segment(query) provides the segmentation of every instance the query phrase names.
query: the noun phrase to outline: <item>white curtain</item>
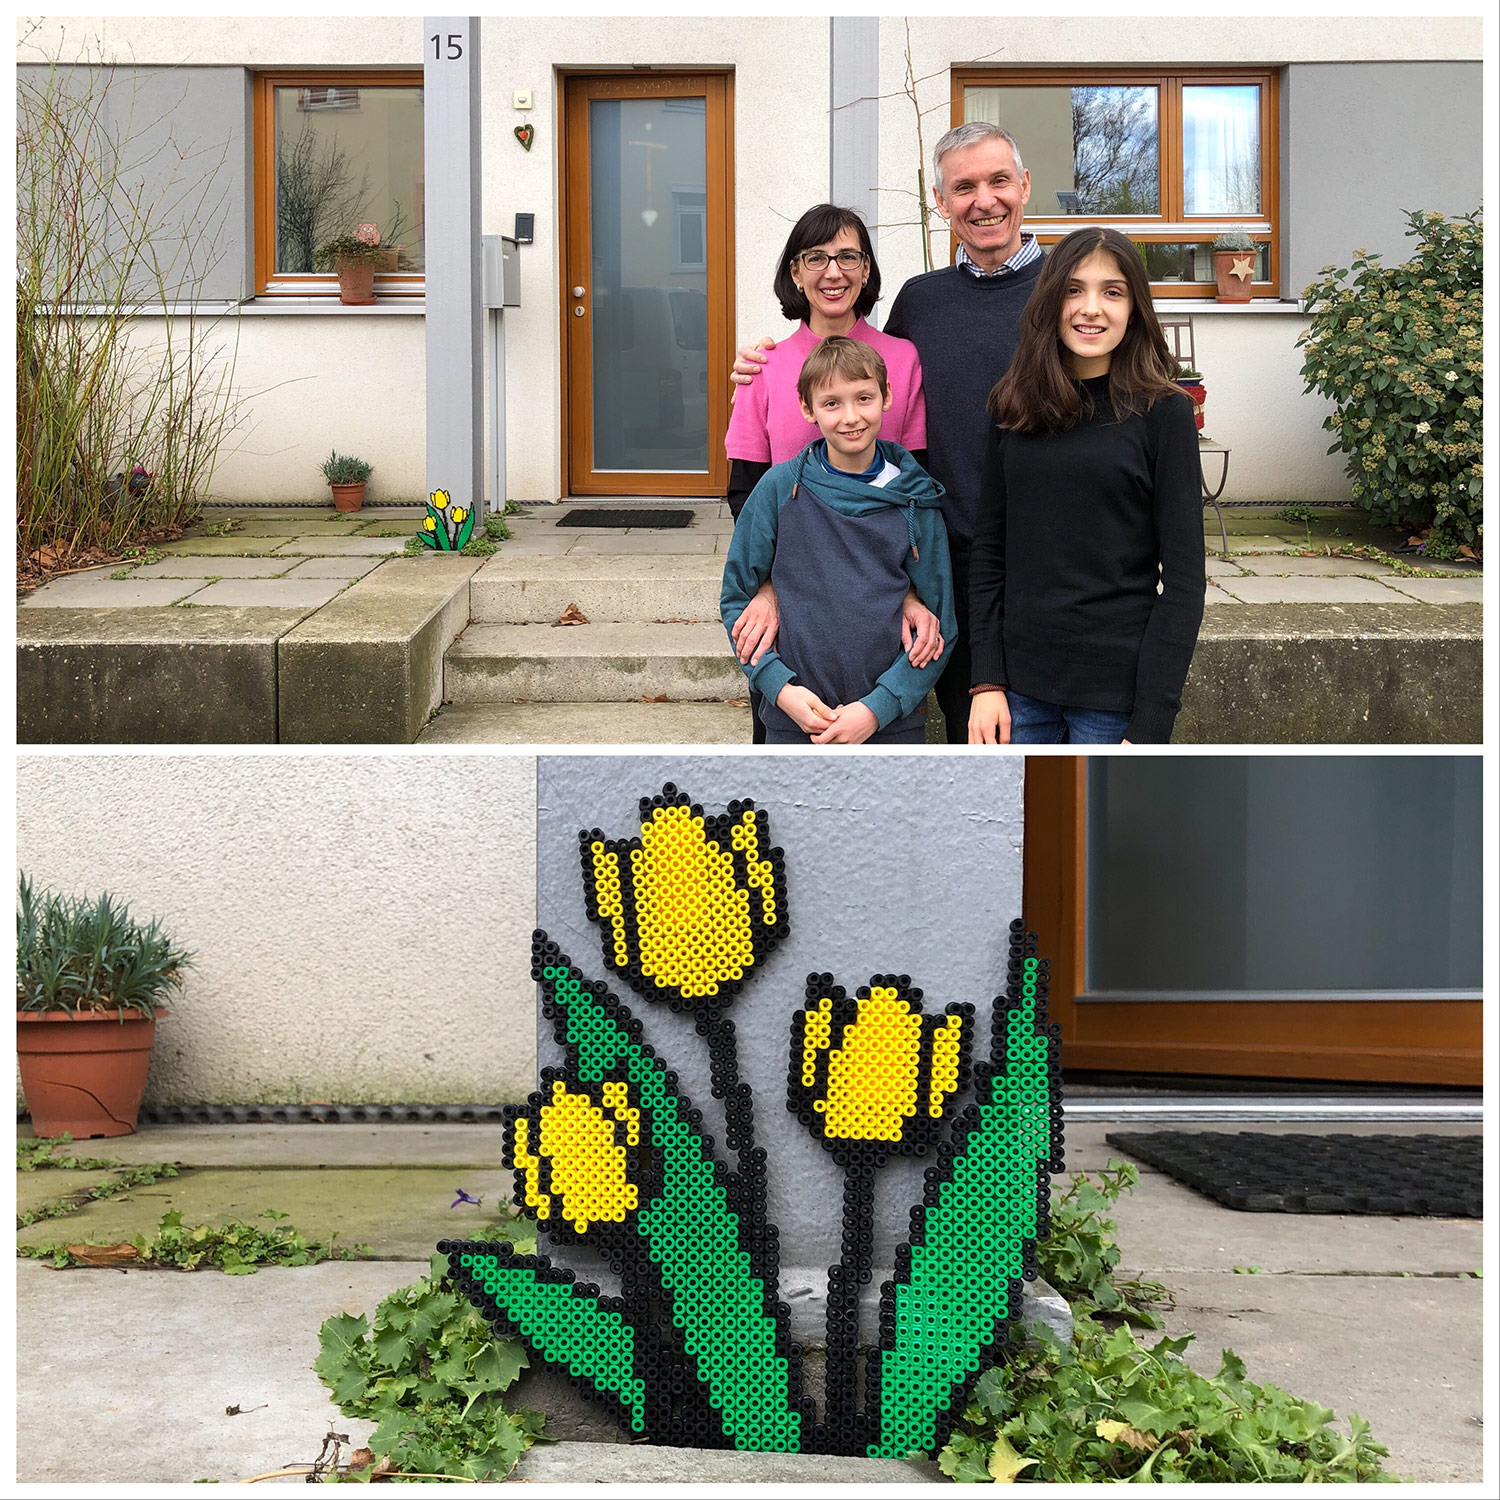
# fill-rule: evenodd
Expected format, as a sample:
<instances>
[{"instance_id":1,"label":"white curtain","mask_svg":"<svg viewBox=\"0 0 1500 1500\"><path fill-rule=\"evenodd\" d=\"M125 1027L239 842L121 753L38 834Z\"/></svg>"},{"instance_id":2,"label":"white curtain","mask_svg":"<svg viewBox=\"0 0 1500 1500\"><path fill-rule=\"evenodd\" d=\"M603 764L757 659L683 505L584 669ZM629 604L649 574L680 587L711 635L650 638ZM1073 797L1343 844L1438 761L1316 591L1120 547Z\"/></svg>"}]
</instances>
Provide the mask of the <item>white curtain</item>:
<instances>
[{"instance_id":1,"label":"white curtain","mask_svg":"<svg viewBox=\"0 0 1500 1500\"><path fill-rule=\"evenodd\" d=\"M1253 85L1224 85L1220 86L1188 86L1183 89L1183 144L1186 214L1257 215L1261 214L1260 187L1259 88Z\"/></svg>"}]
</instances>

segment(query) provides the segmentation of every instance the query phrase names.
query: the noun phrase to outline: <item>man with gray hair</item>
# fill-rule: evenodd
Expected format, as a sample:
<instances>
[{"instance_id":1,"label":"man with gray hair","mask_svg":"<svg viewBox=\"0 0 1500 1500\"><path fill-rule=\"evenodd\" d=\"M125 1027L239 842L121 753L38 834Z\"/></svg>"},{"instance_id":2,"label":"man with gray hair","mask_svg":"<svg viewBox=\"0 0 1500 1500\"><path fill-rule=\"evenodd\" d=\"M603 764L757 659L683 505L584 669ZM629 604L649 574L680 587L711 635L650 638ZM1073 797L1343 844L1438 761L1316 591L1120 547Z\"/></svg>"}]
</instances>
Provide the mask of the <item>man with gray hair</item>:
<instances>
[{"instance_id":1,"label":"man with gray hair","mask_svg":"<svg viewBox=\"0 0 1500 1500\"><path fill-rule=\"evenodd\" d=\"M896 296L883 331L914 343L919 353L927 410L926 468L946 488L942 506L949 541L959 638L935 690L950 744L968 743L970 660L968 641L969 563L991 424L986 405L991 388L1008 370L1018 343L1022 312L1041 270L1042 252L1034 237L1022 232L1022 213L1030 195L1030 178L1013 137L997 125L978 121L961 124L940 137L933 150L933 195L960 244L955 264L910 278ZM765 341L754 349L740 349L734 379L747 384L764 360Z\"/></svg>"}]
</instances>

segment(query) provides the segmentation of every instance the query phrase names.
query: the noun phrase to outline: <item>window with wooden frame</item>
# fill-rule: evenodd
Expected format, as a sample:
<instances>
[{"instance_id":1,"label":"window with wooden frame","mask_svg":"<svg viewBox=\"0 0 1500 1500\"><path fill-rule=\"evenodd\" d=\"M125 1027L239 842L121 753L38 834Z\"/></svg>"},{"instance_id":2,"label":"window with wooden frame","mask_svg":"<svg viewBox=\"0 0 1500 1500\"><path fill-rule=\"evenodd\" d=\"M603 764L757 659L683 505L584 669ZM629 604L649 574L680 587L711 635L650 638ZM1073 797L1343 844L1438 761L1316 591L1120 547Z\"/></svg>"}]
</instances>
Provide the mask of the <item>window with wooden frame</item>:
<instances>
[{"instance_id":1,"label":"window with wooden frame","mask_svg":"<svg viewBox=\"0 0 1500 1500\"><path fill-rule=\"evenodd\" d=\"M1110 225L1127 234L1140 248L1157 297L1209 298L1216 294L1211 245L1217 233L1242 228L1256 244L1251 296L1280 296L1277 73L1273 70L1203 69L1188 71L1046 68L953 70L952 122L986 121L1000 125L1016 139L1032 181L1025 226L1046 246L1085 224Z\"/></svg>"},{"instance_id":2,"label":"window with wooden frame","mask_svg":"<svg viewBox=\"0 0 1500 1500\"><path fill-rule=\"evenodd\" d=\"M254 90L255 291L261 296L338 296L337 275L316 269L317 247L374 224L382 245L375 262L377 286L383 296L422 296L425 289L425 198L422 70L281 71L257 75Z\"/></svg>"}]
</instances>

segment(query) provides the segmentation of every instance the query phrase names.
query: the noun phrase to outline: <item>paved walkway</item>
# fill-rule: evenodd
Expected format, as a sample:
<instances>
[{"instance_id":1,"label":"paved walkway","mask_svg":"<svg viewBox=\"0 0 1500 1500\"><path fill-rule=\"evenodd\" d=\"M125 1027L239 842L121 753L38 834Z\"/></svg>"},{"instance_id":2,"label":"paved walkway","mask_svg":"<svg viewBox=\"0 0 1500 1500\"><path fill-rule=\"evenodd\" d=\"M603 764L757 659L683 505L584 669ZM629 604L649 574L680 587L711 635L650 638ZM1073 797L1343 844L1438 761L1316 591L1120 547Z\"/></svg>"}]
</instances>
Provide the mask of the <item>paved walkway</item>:
<instances>
[{"instance_id":1,"label":"paved walkway","mask_svg":"<svg viewBox=\"0 0 1500 1500\"><path fill-rule=\"evenodd\" d=\"M53 580L22 598L21 608L124 608L153 606L319 608L390 556L399 555L423 512L409 507L368 507L352 515L312 508L215 508L186 538L152 549L153 561L99 568ZM1361 603L1457 604L1482 602L1482 579L1472 564L1422 563L1440 577L1410 577L1383 561L1324 554L1362 545L1389 547L1391 533L1372 527L1355 511L1328 511L1309 523L1287 521L1271 510L1225 511L1232 560L1224 562L1217 521L1205 512L1209 605ZM557 522L579 500L554 507L530 506L509 519L513 539L501 545L506 558L723 557L733 528L726 506L712 502L692 504L694 519L687 528L613 530L563 527Z\"/></svg>"},{"instance_id":2,"label":"paved walkway","mask_svg":"<svg viewBox=\"0 0 1500 1500\"><path fill-rule=\"evenodd\" d=\"M506 1190L498 1125L160 1126L89 1148L130 1163L178 1159L191 1171L21 1233L32 1242L122 1238L151 1227L173 1205L195 1219L248 1218L274 1207L309 1234L369 1241L377 1259L231 1277L143 1271L55 1270L29 1259L17 1264L18 1476L21 1482L131 1484L241 1479L314 1458L329 1427L362 1441L370 1426L342 1418L312 1371L320 1322L336 1312L371 1313L380 1298L425 1273L428 1247L465 1227L449 1204L456 1186L491 1203ZM1482 1226L1474 1221L1237 1214L1146 1168L1139 1190L1117 1214L1125 1266L1162 1279L1177 1297L1168 1329L1198 1335L1187 1357L1212 1372L1224 1346L1236 1349L1252 1377L1368 1419L1400 1476L1434 1484L1482 1479L1482 1281ZM723 1464L672 1450L566 1442L534 1451L517 1477L577 1485L608 1479L721 1480ZM740 1456L735 1478L911 1482L925 1473L845 1462L831 1474L825 1461ZM1068 1128L1068 1170L1096 1169L1117 1153L1103 1142L1110 1125L1089 1121ZM17 1177L21 1203L61 1195L71 1184L56 1172ZM1340 1125L1351 1133L1410 1131L1473 1133L1477 1126Z\"/></svg>"}]
</instances>

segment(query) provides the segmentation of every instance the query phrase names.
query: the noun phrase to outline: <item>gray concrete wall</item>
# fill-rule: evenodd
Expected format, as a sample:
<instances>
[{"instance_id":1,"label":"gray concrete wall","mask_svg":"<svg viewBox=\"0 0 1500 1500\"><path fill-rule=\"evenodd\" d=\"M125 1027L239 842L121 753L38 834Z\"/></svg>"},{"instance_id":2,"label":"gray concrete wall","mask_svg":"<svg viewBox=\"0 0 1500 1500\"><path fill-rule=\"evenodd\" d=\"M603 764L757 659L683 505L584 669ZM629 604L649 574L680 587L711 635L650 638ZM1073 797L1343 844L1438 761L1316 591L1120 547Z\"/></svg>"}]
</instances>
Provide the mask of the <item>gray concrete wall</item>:
<instances>
[{"instance_id":1,"label":"gray concrete wall","mask_svg":"<svg viewBox=\"0 0 1500 1500\"><path fill-rule=\"evenodd\" d=\"M1457 214L1479 206L1482 189L1483 86L1479 61L1299 63L1287 67L1282 95L1283 127L1282 221L1288 241L1284 295L1298 298L1325 263L1347 264L1358 247L1380 252L1389 265L1408 259L1415 242L1404 234L1406 210L1421 209Z\"/></svg>"},{"instance_id":2,"label":"gray concrete wall","mask_svg":"<svg viewBox=\"0 0 1500 1500\"><path fill-rule=\"evenodd\" d=\"M924 990L924 1011L935 1012L956 1001L974 1002L982 1019L1003 985L1008 923L1021 912L1023 761L1015 757L951 759L898 755L551 757L539 761L537 831L537 920L589 978L608 980L598 931L585 918L577 838L580 829L598 826L611 838L639 832L637 800L672 781L711 811L748 796L768 813L772 843L784 848L791 933L733 1004L741 1077L755 1089L755 1138L769 1155L769 1210L782 1232L782 1263L823 1268L837 1258L842 1178L831 1160L786 1107L790 1026L809 972L831 971L851 994L878 972L906 973ZM677 1073L722 1155L723 1113L709 1092L706 1043L694 1033L693 1019L648 1003L619 981L611 985L643 1024L648 1041ZM876 1265L890 1266L893 1246L906 1238L911 1204L920 1198L924 1160L901 1159L887 1166L877 1184ZM541 1063L561 1062L549 1024L538 1021ZM572 1248L567 1263L583 1264Z\"/></svg>"},{"instance_id":3,"label":"gray concrete wall","mask_svg":"<svg viewBox=\"0 0 1500 1500\"><path fill-rule=\"evenodd\" d=\"M529 979L530 934L534 923L534 759L530 756L248 752L230 754L22 755L17 767L17 859L38 885L76 896L111 891L141 920L159 916L167 933L198 956L171 1016L160 1022L147 1097L149 1104L293 1102L503 1102L523 1098L534 1084L534 988Z\"/></svg>"},{"instance_id":4,"label":"gray concrete wall","mask_svg":"<svg viewBox=\"0 0 1500 1500\"><path fill-rule=\"evenodd\" d=\"M23 107L27 92L54 89L72 98L103 96L101 142L112 141L118 168L117 215L145 214L152 229L152 244L165 288L172 298L214 301L237 300L250 294L253 269L253 210L249 75L240 67L23 66L18 67L18 108ZM147 302L159 297L157 278L144 263L129 292ZM108 247L118 252L126 237L117 218L102 214Z\"/></svg>"}]
</instances>

